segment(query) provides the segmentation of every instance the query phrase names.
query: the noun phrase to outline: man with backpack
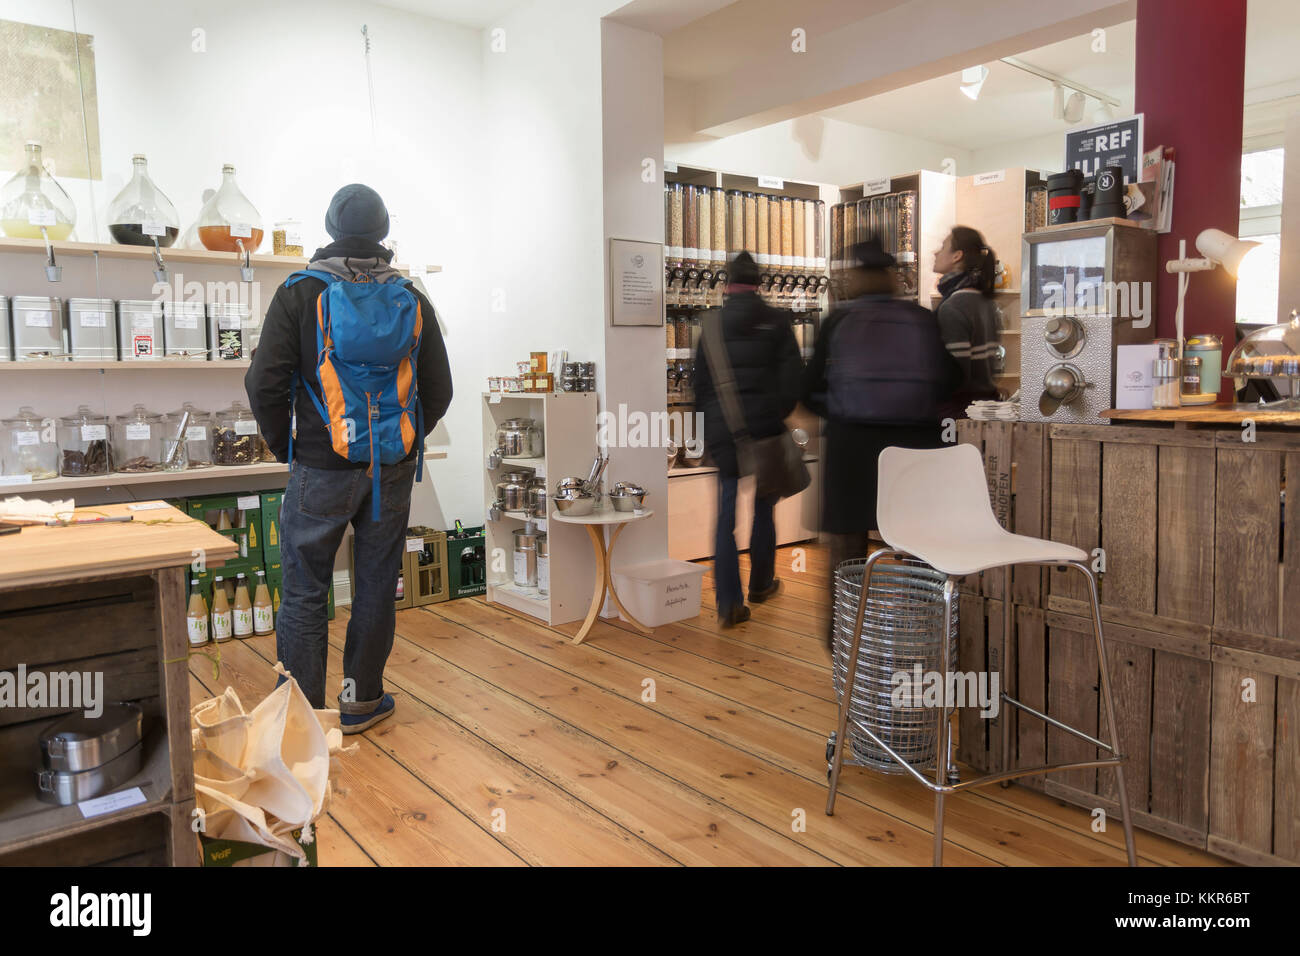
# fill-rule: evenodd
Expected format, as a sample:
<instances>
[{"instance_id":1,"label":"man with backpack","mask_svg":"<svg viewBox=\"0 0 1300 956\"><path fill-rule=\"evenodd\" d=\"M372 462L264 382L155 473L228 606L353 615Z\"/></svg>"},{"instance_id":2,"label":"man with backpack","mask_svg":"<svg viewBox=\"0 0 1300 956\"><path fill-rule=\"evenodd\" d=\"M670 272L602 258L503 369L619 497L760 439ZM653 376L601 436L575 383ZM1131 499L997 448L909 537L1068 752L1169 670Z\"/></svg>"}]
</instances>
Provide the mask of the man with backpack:
<instances>
[{"instance_id":1,"label":"man with backpack","mask_svg":"<svg viewBox=\"0 0 1300 956\"><path fill-rule=\"evenodd\" d=\"M389 215L378 193L366 186L352 183L335 193L326 216L326 229L334 242L316 251L306 271L296 273L275 291L245 382L251 406L270 451L292 466L281 509L283 584L277 621L277 654L315 708L325 708L325 680L328 649L327 597L337 553L349 524L354 528L352 604L343 657L344 681L338 700L344 734L359 733L391 714L396 704L383 687L383 671L394 640L395 598L413 485L423 468L423 442L451 404L452 384L446 352L432 304L391 266L392 253L380 244L389 229Z\"/></svg>"}]
</instances>

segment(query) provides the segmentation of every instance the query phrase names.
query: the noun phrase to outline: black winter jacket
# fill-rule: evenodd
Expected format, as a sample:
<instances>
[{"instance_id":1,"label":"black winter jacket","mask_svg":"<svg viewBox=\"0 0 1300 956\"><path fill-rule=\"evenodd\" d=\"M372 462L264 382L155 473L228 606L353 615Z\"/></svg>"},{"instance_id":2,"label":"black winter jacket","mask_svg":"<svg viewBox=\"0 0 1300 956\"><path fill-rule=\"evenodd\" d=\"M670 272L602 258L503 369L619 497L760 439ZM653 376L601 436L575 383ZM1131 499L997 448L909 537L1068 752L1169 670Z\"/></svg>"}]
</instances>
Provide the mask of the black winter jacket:
<instances>
[{"instance_id":1,"label":"black winter jacket","mask_svg":"<svg viewBox=\"0 0 1300 956\"><path fill-rule=\"evenodd\" d=\"M797 343L789 319L781 312L768 306L754 291L729 295L719 317L709 316L704 321L721 321L723 335L747 429L752 439L779 435L784 427L784 420L794 409L800 396L803 368ZM693 385L697 412L703 414L705 446L722 475L735 476L738 469L733 439L717 395L704 341L702 336L694 367Z\"/></svg>"},{"instance_id":2,"label":"black winter jacket","mask_svg":"<svg viewBox=\"0 0 1300 956\"><path fill-rule=\"evenodd\" d=\"M245 387L254 416L271 451L281 463L287 461L291 419L290 387L300 374L319 399L321 393L317 372L316 301L325 286L321 280L306 277L291 287L279 286L267 311L261 337L245 379ZM452 381L445 347L432 304L414 288L423 316L421 343L416 365L418 396L422 406L425 435L419 436L420 444L448 410L452 394ZM337 469L368 468L367 462L350 462L332 449L329 433L312 400L298 387L295 404L297 428L294 440L294 458L313 468ZM312 261L340 257L391 260L391 252L366 240L346 239L317 251ZM416 446L405 460L413 460L418 451Z\"/></svg>"}]
</instances>

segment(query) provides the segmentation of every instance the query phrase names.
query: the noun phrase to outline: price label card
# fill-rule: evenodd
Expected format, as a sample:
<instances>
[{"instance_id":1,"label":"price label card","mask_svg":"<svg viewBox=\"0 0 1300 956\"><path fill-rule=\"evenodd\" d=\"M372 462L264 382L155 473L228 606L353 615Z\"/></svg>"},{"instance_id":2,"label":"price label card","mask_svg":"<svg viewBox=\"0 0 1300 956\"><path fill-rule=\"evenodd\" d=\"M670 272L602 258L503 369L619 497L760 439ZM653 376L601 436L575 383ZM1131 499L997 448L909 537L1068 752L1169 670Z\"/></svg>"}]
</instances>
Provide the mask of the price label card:
<instances>
[{"instance_id":1,"label":"price label card","mask_svg":"<svg viewBox=\"0 0 1300 956\"><path fill-rule=\"evenodd\" d=\"M132 328L139 329L152 329L154 326L154 321L155 317L149 313L136 312L132 314Z\"/></svg>"},{"instance_id":2,"label":"price label card","mask_svg":"<svg viewBox=\"0 0 1300 956\"><path fill-rule=\"evenodd\" d=\"M977 174L973 177L973 186L981 186L1005 181L1006 177L1006 169L996 171Z\"/></svg>"},{"instance_id":3,"label":"price label card","mask_svg":"<svg viewBox=\"0 0 1300 956\"><path fill-rule=\"evenodd\" d=\"M102 424L97 425L83 425L80 429L82 442L101 441L107 439L107 426Z\"/></svg>"},{"instance_id":4,"label":"price label card","mask_svg":"<svg viewBox=\"0 0 1300 956\"><path fill-rule=\"evenodd\" d=\"M758 188L780 189L784 189L784 182L781 178L758 176Z\"/></svg>"},{"instance_id":5,"label":"price label card","mask_svg":"<svg viewBox=\"0 0 1300 956\"><path fill-rule=\"evenodd\" d=\"M255 420L243 420L235 422L234 429L236 435L243 436L253 435L257 434L257 424Z\"/></svg>"},{"instance_id":6,"label":"price label card","mask_svg":"<svg viewBox=\"0 0 1300 956\"><path fill-rule=\"evenodd\" d=\"M116 811L146 802L146 797L139 786L131 789L80 802L77 806L84 818L88 818Z\"/></svg>"},{"instance_id":7,"label":"price label card","mask_svg":"<svg viewBox=\"0 0 1300 956\"><path fill-rule=\"evenodd\" d=\"M240 317L236 315L232 316L219 316L217 321L219 330L239 330L241 327Z\"/></svg>"},{"instance_id":8,"label":"price label card","mask_svg":"<svg viewBox=\"0 0 1300 956\"><path fill-rule=\"evenodd\" d=\"M199 326L199 319L197 315L178 314L174 316L174 325L176 329L198 330Z\"/></svg>"},{"instance_id":9,"label":"price label card","mask_svg":"<svg viewBox=\"0 0 1300 956\"><path fill-rule=\"evenodd\" d=\"M230 226L230 236L233 238L251 238L252 232L251 226L246 223L237 223Z\"/></svg>"},{"instance_id":10,"label":"price label card","mask_svg":"<svg viewBox=\"0 0 1300 956\"><path fill-rule=\"evenodd\" d=\"M866 180L863 185L863 191L864 197L885 194L890 191L890 177L883 177L879 178Z\"/></svg>"},{"instance_id":11,"label":"price label card","mask_svg":"<svg viewBox=\"0 0 1300 956\"><path fill-rule=\"evenodd\" d=\"M28 474L16 475L0 476L0 486L17 485L26 485L32 483L32 476Z\"/></svg>"},{"instance_id":12,"label":"price label card","mask_svg":"<svg viewBox=\"0 0 1300 956\"><path fill-rule=\"evenodd\" d=\"M422 538L406 538L406 552L421 552L424 547L424 542Z\"/></svg>"},{"instance_id":13,"label":"price label card","mask_svg":"<svg viewBox=\"0 0 1300 956\"><path fill-rule=\"evenodd\" d=\"M167 227L163 222L147 221L142 224L142 231L145 236L165 237L167 233Z\"/></svg>"},{"instance_id":14,"label":"price label card","mask_svg":"<svg viewBox=\"0 0 1300 956\"><path fill-rule=\"evenodd\" d=\"M14 437L14 444L18 446L28 446L40 444L40 433L37 431L17 431L13 433Z\"/></svg>"},{"instance_id":15,"label":"price label card","mask_svg":"<svg viewBox=\"0 0 1300 956\"><path fill-rule=\"evenodd\" d=\"M139 502L127 504L128 510L135 511L163 510L170 507L165 501L153 501L149 502Z\"/></svg>"},{"instance_id":16,"label":"price label card","mask_svg":"<svg viewBox=\"0 0 1300 956\"><path fill-rule=\"evenodd\" d=\"M237 509L243 511L248 510L252 510L260 508L260 497L256 495L240 496L237 499Z\"/></svg>"},{"instance_id":17,"label":"price label card","mask_svg":"<svg viewBox=\"0 0 1300 956\"><path fill-rule=\"evenodd\" d=\"M25 326L32 328L52 328L52 313L49 311L33 311L25 313Z\"/></svg>"},{"instance_id":18,"label":"price label card","mask_svg":"<svg viewBox=\"0 0 1300 956\"><path fill-rule=\"evenodd\" d=\"M105 313L101 312L81 312L79 320L80 326L84 328L105 328L107 325L107 317Z\"/></svg>"},{"instance_id":19,"label":"price label card","mask_svg":"<svg viewBox=\"0 0 1300 956\"><path fill-rule=\"evenodd\" d=\"M207 431L206 426L199 425L197 426L188 426L186 430L185 437L185 442L200 441L205 441L207 438Z\"/></svg>"},{"instance_id":20,"label":"price label card","mask_svg":"<svg viewBox=\"0 0 1300 956\"><path fill-rule=\"evenodd\" d=\"M43 209L39 210L32 210L29 214L28 221L30 225L37 226L51 227L56 225L56 215L54 209Z\"/></svg>"},{"instance_id":21,"label":"price label card","mask_svg":"<svg viewBox=\"0 0 1300 956\"><path fill-rule=\"evenodd\" d=\"M125 436L128 441L143 440L149 440L152 435L152 428L150 424L146 423L129 423L125 425Z\"/></svg>"}]
</instances>

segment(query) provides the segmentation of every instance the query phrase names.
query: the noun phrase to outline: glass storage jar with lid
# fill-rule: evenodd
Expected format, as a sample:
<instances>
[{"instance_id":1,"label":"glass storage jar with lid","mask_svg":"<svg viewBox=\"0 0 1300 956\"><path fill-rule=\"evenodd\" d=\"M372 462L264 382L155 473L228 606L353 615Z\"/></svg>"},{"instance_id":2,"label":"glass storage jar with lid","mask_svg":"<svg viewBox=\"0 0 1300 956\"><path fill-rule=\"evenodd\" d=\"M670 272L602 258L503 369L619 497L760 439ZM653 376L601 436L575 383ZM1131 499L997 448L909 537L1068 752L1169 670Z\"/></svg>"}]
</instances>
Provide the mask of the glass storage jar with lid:
<instances>
[{"instance_id":1,"label":"glass storage jar with lid","mask_svg":"<svg viewBox=\"0 0 1300 956\"><path fill-rule=\"evenodd\" d=\"M216 413L212 433L212 460L214 464L224 466L253 464L259 460L258 427L251 410L241 402L235 401L231 406Z\"/></svg>"},{"instance_id":2,"label":"glass storage jar with lid","mask_svg":"<svg viewBox=\"0 0 1300 956\"><path fill-rule=\"evenodd\" d=\"M168 198L155 186L148 174L146 157L140 153L132 156L133 172L132 178L115 198L109 208L109 230L113 241L120 244L169 247L174 243L179 233L179 219L175 208Z\"/></svg>"},{"instance_id":3,"label":"glass storage jar with lid","mask_svg":"<svg viewBox=\"0 0 1300 956\"><path fill-rule=\"evenodd\" d=\"M130 412L116 416L114 425L112 462L114 471L125 473L153 472L160 469L164 448L164 415L147 410L142 404L135 404Z\"/></svg>"},{"instance_id":4,"label":"glass storage jar with lid","mask_svg":"<svg viewBox=\"0 0 1300 956\"><path fill-rule=\"evenodd\" d=\"M164 463L171 462L169 466L171 470L208 468L212 466L212 413L198 408L193 403L187 401L180 408L168 413L165 420L165 434ZM183 447L181 453L173 457L173 446L179 440ZM182 433L181 426L187 412L189 416ZM181 463L178 468L176 461Z\"/></svg>"},{"instance_id":5,"label":"glass storage jar with lid","mask_svg":"<svg viewBox=\"0 0 1300 956\"><path fill-rule=\"evenodd\" d=\"M220 188L205 205L199 215L197 233L203 247L214 251L237 252L255 252L262 242L264 232L260 215L235 183L235 166L227 164L222 169L223 180Z\"/></svg>"},{"instance_id":6,"label":"glass storage jar with lid","mask_svg":"<svg viewBox=\"0 0 1300 956\"><path fill-rule=\"evenodd\" d=\"M76 209L69 196L44 168L41 145L33 140L25 144L25 158L17 173L0 190L0 229L9 237L62 240L69 238L76 223Z\"/></svg>"},{"instance_id":7,"label":"glass storage jar with lid","mask_svg":"<svg viewBox=\"0 0 1300 956\"><path fill-rule=\"evenodd\" d=\"M83 403L75 414L59 418L58 443L61 453L61 472L64 477L108 474L111 454L108 416L97 414Z\"/></svg>"},{"instance_id":8,"label":"glass storage jar with lid","mask_svg":"<svg viewBox=\"0 0 1300 956\"><path fill-rule=\"evenodd\" d=\"M4 419L0 425L0 474L10 477L29 476L33 482L58 477L58 445L55 439L53 422L40 416L30 406L22 406L15 417Z\"/></svg>"}]
</instances>

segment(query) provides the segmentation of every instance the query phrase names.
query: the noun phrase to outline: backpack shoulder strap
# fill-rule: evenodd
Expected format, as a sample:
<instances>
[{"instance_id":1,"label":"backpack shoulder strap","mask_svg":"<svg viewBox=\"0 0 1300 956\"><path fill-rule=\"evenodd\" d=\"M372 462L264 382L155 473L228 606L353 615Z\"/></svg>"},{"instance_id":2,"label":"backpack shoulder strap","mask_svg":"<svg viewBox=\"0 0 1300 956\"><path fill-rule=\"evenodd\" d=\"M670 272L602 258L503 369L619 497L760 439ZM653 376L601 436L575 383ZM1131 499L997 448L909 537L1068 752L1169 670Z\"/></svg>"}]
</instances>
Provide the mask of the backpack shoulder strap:
<instances>
[{"instance_id":1,"label":"backpack shoulder strap","mask_svg":"<svg viewBox=\"0 0 1300 956\"><path fill-rule=\"evenodd\" d=\"M285 287L290 287L305 278L314 278L323 281L328 285L337 282L342 281L340 277L331 273L319 270L306 269L296 271L289 276L284 282Z\"/></svg>"}]
</instances>

